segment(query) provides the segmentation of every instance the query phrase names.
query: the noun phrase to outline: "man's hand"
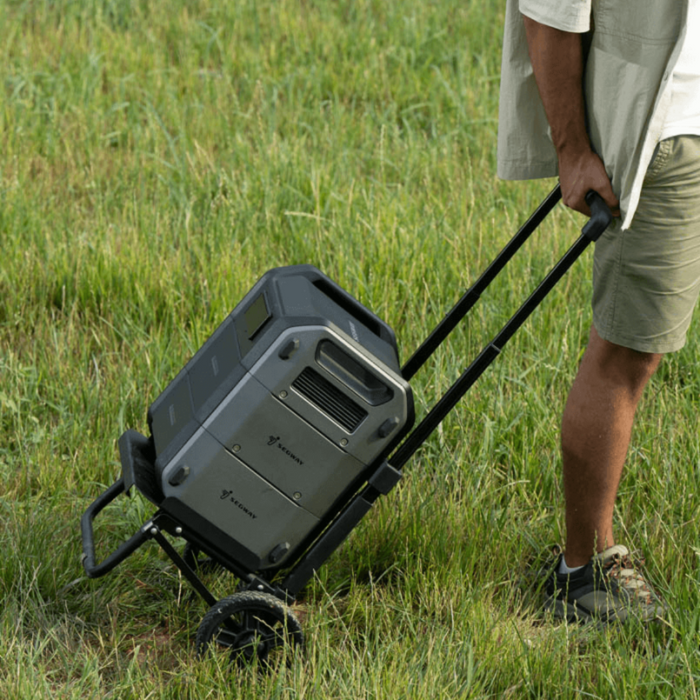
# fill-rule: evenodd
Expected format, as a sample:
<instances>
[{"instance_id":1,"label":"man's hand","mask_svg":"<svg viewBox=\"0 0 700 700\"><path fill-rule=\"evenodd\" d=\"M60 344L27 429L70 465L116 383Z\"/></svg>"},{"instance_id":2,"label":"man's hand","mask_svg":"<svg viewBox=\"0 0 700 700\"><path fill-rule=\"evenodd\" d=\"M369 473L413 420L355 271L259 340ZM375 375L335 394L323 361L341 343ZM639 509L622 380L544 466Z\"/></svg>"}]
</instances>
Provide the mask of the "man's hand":
<instances>
[{"instance_id":1,"label":"man's hand","mask_svg":"<svg viewBox=\"0 0 700 700\"><path fill-rule=\"evenodd\" d=\"M562 200L566 206L587 216L591 215L590 209L585 200L586 194L591 190L596 191L603 199L609 207L614 217L620 217L619 202L612 189L611 184L602 161L590 148L578 153L567 153L565 149L559 152L559 175L562 194Z\"/></svg>"},{"instance_id":2,"label":"man's hand","mask_svg":"<svg viewBox=\"0 0 700 700\"><path fill-rule=\"evenodd\" d=\"M585 111L583 89L583 61L581 35L558 30L523 16L531 61L536 81L551 130L552 139L558 155L560 180L564 205L590 216L590 210L585 201L585 195L592 189L599 193L611 209L614 216L619 216L619 202L613 191L603 163L599 157L592 151L585 124Z\"/></svg>"}]
</instances>

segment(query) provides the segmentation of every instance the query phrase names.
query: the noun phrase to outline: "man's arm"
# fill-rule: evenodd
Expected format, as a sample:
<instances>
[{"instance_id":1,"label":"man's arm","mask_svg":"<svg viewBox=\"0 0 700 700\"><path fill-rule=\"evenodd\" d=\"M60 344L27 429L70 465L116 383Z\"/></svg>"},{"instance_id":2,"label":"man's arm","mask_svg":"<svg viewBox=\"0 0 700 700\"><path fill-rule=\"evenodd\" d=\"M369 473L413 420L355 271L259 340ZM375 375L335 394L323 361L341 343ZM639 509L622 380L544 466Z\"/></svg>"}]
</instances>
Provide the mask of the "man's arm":
<instances>
[{"instance_id":1,"label":"man's arm","mask_svg":"<svg viewBox=\"0 0 700 700\"><path fill-rule=\"evenodd\" d=\"M610 207L614 216L619 216L619 202L613 191L602 161L592 150L585 124L585 107L583 91L583 72L584 68L581 35L562 31L537 22L523 15L531 61L536 81L550 127L559 162L559 172L563 201L568 207L590 216L590 210L585 201L585 194L592 189L598 192Z\"/></svg>"}]
</instances>

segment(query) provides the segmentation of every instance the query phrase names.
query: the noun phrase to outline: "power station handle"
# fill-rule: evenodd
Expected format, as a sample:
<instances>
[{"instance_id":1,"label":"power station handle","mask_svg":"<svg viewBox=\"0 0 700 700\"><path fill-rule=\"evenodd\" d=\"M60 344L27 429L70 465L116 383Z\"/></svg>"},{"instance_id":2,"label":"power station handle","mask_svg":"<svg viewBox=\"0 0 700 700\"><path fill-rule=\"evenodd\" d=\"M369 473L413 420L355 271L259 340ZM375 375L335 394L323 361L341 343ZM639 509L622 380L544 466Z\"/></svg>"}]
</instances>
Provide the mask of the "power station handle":
<instances>
[{"instance_id":1,"label":"power station handle","mask_svg":"<svg viewBox=\"0 0 700 700\"><path fill-rule=\"evenodd\" d=\"M589 220L583 227L582 232L586 237L595 242L608 227L612 221L613 216L608 206L600 195L592 189L586 194L585 199L591 210L591 216Z\"/></svg>"},{"instance_id":2,"label":"power station handle","mask_svg":"<svg viewBox=\"0 0 700 700\"><path fill-rule=\"evenodd\" d=\"M81 525L83 552L82 563L89 578L97 578L109 572L146 541L151 538L151 534L146 528L142 528L98 565L95 561L95 551L92 521L105 507L125 491L124 479L120 478L90 505L81 518Z\"/></svg>"},{"instance_id":3,"label":"power station handle","mask_svg":"<svg viewBox=\"0 0 700 700\"><path fill-rule=\"evenodd\" d=\"M371 312L339 285L328 278L319 276L311 282L321 291L342 309L358 320L373 333L396 348L396 339L393 330L377 316Z\"/></svg>"}]
</instances>

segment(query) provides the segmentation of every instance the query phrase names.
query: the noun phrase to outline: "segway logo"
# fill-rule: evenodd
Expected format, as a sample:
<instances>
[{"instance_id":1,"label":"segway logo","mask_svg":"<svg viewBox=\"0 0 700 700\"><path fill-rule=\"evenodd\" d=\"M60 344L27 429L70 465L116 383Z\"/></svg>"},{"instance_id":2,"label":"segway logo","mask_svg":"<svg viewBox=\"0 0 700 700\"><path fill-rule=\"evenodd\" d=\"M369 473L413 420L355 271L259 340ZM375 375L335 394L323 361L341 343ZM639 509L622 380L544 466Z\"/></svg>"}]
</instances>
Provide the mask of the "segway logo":
<instances>
[{"instance_id":1,"label":"segway logo","mask_svg":"<svg viewBox=\"0 0 700 700\"><path fill-rule=\"evenodd\" d=\"M223 489L219 500L227 500L233 504L253 520L257 519L257 515L246 507L232 495L234 491Z\"/></svg>"},{"instance_id":2,"label":"segway logo","mask_svg":"<svg viewBox=\"0 0 700 700\"><path fill-rule=\"evenodd\" d=\"M280 438L279 436L274 436L270 435L267 445L271 447L276 445L278 449L279 449L299 465L303 465L304 461L297 457L294 453L279 442Z\"/></svg>"}]
</instances>

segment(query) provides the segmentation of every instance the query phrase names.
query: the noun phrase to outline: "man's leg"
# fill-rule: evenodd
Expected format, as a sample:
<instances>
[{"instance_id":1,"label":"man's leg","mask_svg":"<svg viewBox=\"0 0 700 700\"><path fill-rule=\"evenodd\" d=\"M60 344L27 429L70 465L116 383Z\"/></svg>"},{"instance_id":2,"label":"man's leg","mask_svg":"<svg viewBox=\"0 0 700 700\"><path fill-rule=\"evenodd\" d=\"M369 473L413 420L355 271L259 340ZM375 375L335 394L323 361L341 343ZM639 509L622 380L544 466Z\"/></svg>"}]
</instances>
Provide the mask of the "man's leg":
<instances>
[{"instance_id":1,"label":"man's leg","mask_svg":"<svg viewBox=\"0 0 700 700\"><path fill-rule=\"evenodd\" d=\"M594 554L615 544L612 527L614 503L630 439L636 408L645 386L659 364L663 354L640 352L606 341L592 327L589 342L567 401L563 417L561 433L566 507L566 562L568 566L585 565Z\"/></svg>"},{"instance_id":2,"label":"man's leg","mask_svg":"<svg viewBox=\"0 0 700 700\"><path fill-rule=\"evenodd\" d=\"M612 528L612 512L638 402L647 382L658 365L662 354L682 348L700 291L700 136L682 136L662 141L648 169L632 226L623 231L619 219L596 241L593 277L593 330L565 409L562 428L567 535L566 562L570 567L585 564L593 554L615 544Z\"/></svg>"},{"instance_id":3,"label":"man's leg","mask_svg":"<svg viewBox=\"0 0 700 700\"><path fill-rule=\"evenodd\" d=\"M677 137L661 142L646 176L632 226L622 231L619 220L596 241L593 281L593 326L589 343L568 399L562 426L567 537L566 565L580 568L574 573L562 571L562 560L546 581L546 608L559 618L576 619L624 620L631 614L648 621L666 611L626 547L615 543L612 522L615 501L639 398L663 355L682 348L700 290L700 137Z\"/></svg>"}]
</instances>

